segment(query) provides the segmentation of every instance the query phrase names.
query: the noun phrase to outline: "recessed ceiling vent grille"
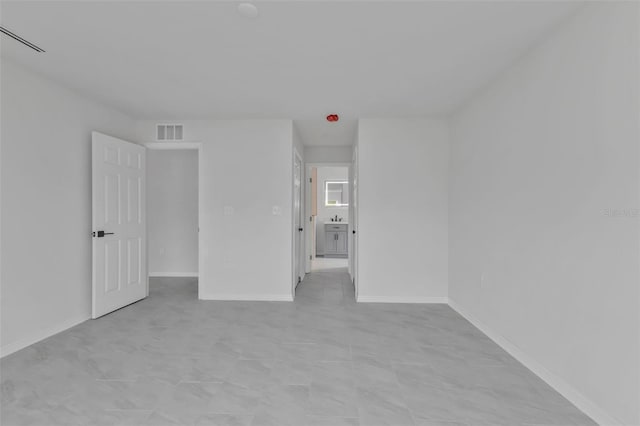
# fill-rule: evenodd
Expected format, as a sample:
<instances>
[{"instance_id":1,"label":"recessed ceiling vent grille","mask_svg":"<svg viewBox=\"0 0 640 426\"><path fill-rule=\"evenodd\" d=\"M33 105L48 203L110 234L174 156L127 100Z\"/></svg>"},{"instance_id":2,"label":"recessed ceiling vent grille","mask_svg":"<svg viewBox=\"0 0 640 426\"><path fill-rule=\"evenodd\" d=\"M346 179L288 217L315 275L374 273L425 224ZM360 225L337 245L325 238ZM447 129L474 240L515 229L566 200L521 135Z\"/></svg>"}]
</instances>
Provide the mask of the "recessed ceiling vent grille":
<instances>
[{"instance_id":1,"label":"recessed ceiling vent grille","mask_svg":"<svg viewBox=\"0 0 640 426\"><path fill-rule=\"evenodd\" d=\"M156 141L183 141L183 124L157 124L156 133Z\"/></svg>"}]
</instances>

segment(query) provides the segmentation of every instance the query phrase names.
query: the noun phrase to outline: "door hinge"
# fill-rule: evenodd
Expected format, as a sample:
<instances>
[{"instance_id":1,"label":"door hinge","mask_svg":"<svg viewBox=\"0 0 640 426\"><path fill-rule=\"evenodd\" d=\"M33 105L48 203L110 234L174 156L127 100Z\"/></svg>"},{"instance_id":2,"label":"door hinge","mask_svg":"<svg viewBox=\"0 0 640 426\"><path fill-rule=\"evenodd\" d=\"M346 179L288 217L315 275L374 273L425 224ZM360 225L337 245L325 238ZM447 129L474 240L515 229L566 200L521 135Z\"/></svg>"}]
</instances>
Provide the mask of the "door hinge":
<instances>
[{"instance_id":1,"label":"door hinge","mask_svg":"<svg viewBox=\"0 0 640 426\"><path fill-rule=\"evenodd\" d=\"M312 255L310 255L309 258L309 260L312 260Z\"/></svg>"},{"instance_id":2,"label":"door hinge","mask_svg":"<svg viewBox=\"0 0 640 426\"><path fill-rule=\"evenodd\" d=\"M309 177L309 182L312 183L313 182L311 177L310 179Z\"/></svg>"}]
</instances>

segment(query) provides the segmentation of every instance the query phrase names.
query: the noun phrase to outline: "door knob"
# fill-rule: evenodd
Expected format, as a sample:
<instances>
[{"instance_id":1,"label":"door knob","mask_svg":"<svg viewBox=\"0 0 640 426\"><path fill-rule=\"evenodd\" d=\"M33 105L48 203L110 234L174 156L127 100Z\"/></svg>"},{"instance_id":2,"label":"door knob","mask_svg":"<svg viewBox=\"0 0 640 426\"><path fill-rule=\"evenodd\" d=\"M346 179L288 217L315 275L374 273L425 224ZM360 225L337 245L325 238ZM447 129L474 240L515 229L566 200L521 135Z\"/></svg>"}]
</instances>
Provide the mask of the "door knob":
<instances>
[{"instance_id":1,"label":"door knob","mask_svg":"<svg viewBox=\"0 0 640 426\"><path fill-rule=\"evenodd\" d=\"M114 233L111 233L103 231L97 231L97 234L96 232L92 232L92 236L95 237L101 238L105 236L106 235L114 235Z\"/></svg>"}]
</instances>

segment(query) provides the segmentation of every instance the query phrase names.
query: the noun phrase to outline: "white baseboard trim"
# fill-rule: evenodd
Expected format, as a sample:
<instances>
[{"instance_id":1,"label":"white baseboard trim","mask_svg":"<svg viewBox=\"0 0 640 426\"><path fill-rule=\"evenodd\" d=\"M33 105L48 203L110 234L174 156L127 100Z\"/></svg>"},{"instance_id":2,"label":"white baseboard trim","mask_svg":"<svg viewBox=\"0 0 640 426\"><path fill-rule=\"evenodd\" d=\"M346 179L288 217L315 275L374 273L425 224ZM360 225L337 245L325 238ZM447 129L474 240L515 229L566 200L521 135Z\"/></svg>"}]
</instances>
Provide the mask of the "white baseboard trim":
<instances>
[{"instance_id":1,"label":"white baseboard trim","mask_svg":"<svg viewBox=\"0 0 640 426\"><path fill-rule=\"evenodd\" d=\"M42 330L17 341L8 344L0 348L0 358L2 358L52 336L66 330L90 319L89 315L66 320L54 326Z\"/></svg>"},{"instance_id":2,"label":"white baseboard trim","mask_svg":"<svg viewBox=\"0 0 640 426\"><path fill-rule=\"evenodd\" d=\"M358 303L393 303L416 304L448 304L448 297L444 296L440 297L430 297L390 296L366 296L358 295L357 300Z\"/></svg>"},{"instance_id":3,"label":"white baseboard trim","mask_svg":"<svg viewBox=\"0 0 640 426\"><path fill-rule=\"evenodd\" d=\"M178 277L176 278L183 277L189 277L187 278L193 277L197 278L199 274L197 273L199 272L150 272L148 277Z\"/></svg>"},{"instance_id":4,"label":"white baseboard trim","mask_svg":"<svg viewBox=\"0 0 640 426\"><path fill-rule=\"evenodd\" d=\"M233 301L276 301L281 302L283 301L290 302L294 300L290 294L286 295L260 294L200 294L198 299L202 300Z\"/></svg>"},{"instance_id":5,"label":"white baseboard trim","mask_svg":"<svg viewBox=\"0 0 640 426\"><path fill-rule=\"evenodd\" d=\"M520 349L500 334L496 332L479 320L468 311L456 302L449 298L449 305L462 316L512 356L544 381L578 408L600 425L605 426L623 425L624 423L617 420L603 410L595 403L583 395L561 378L550 371L536 360L527 355Z\"/></svg>"}]
</instances>

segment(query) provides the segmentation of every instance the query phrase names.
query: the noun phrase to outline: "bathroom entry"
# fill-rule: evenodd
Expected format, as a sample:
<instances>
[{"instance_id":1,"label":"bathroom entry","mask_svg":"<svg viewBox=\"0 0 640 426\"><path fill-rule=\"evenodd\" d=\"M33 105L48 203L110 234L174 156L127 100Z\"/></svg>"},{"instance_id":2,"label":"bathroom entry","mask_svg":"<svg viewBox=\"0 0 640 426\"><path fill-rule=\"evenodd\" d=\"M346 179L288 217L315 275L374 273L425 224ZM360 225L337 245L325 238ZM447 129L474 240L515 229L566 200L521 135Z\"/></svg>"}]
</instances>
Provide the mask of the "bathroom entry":
<instances>
[{"instance_id":1,"label":"bathroom entry","mask_svg":"<svg viewBox=\"0 0 640 426\"><path fill-rule=\"evenodd\" d=\"M348 245L349 225L348 221L349 215L350 186L349 181L349 168L345 166L319 166L311 168L311 218L315 232L312 244L314 245L311 256L312 262L312 270L347 266L349 249Z\"/></svg>"}]
</instances>

